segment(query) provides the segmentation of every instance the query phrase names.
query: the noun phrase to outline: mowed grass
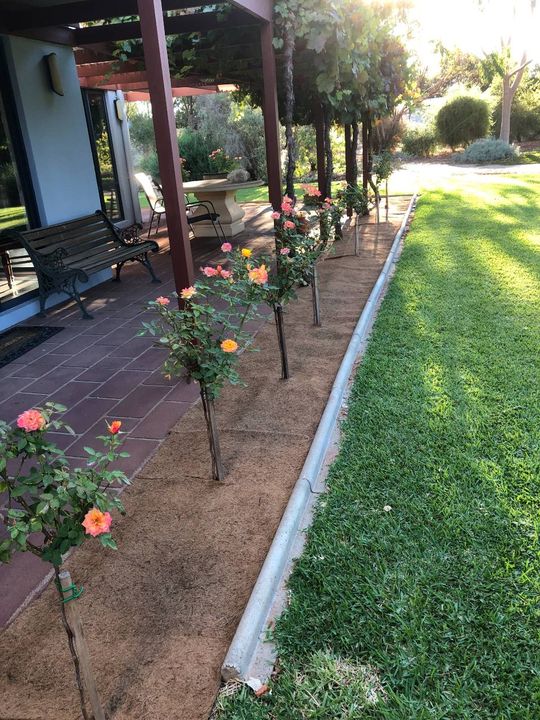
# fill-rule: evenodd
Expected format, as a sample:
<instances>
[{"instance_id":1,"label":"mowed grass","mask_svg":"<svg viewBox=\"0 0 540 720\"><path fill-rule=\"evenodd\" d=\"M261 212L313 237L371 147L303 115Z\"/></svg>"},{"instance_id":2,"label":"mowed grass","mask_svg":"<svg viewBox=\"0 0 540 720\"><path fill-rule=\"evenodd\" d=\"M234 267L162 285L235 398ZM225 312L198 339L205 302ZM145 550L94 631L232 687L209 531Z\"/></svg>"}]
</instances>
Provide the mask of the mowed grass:
<instances>
[{"instance_id":1,"label":"mowed grass","mask_svg":"<svg viewBox=\"0 0 540 720\"><path fill-rule=\"evenodd\" d=\"M307 548L292 577L290 605L275 629L280 669L270 693L257 700L248 689L218 701L218 720L538 720L540 716L540 389L540 178L511 176L500 182L480 175L427 193L421 198L398 268L377 320L368 351L355 380L340 453L330 472L329 491L323 498L308 537Z\"/></svg>"}]
</instances>

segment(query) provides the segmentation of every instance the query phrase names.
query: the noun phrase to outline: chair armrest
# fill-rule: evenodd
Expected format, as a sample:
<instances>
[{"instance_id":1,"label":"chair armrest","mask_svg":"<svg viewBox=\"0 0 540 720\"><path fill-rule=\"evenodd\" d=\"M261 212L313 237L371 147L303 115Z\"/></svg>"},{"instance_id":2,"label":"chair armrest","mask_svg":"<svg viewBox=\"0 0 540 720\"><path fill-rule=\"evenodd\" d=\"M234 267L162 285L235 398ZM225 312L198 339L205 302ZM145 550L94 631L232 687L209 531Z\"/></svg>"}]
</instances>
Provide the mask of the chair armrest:
<instances>
[{"instance_id":1,"label":"chair armrest","mask_svg":"<svg viewBox=\"0 0 540 720\"><path fill-rule=\"evenodd\" d=\"M217 218L220 215L216 212L212 201L208 200L203 201L199 201L188 203L187 202L185 206L188 210L192 208L201 207L205 209L207 213L215 215Z\"/></svg>"}]
</instances>

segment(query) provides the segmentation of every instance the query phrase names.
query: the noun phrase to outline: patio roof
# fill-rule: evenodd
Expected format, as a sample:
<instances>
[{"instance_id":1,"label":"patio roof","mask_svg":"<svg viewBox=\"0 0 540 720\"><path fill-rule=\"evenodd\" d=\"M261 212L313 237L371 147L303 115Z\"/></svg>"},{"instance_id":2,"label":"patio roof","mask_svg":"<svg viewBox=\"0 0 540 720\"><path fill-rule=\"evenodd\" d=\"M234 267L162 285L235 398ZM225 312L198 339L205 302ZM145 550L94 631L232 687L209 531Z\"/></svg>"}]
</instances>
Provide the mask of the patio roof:
<instances>
[{"instance_id":1,"label":"patio roof","mask_svg":"<svg viewBox=\"0 0 540 720\"><path fill-rule=\"evenodd\" d=\"M277 210L281 201L280 147L272 21L273 5L272 0L233 0L220 4L212 11L201 10L204 6L201 0L73 0L66 2L55 0L0 0L0 32L71 46L75 49L81 85L140 92L148 91L152 106L157 152L169 230L172 261L177 293L193 282L192 258L186 215L172 99L174 90L187 94L189 88L214 90L218 82L234 81L233 78L171 78L166 35L200 33L220 29L233 31L242 27L254 28L251 40L257 39L257 52L263 84L263 100L269 193L271 203ZM105 68L101 63L115 59L114 42L141 38L143 54L136 62L126 62ZM97 25L84 25L101 20L108 21ZM99 73L95 75L96 64L100 66Z\"/></svg>"}]
</instances>

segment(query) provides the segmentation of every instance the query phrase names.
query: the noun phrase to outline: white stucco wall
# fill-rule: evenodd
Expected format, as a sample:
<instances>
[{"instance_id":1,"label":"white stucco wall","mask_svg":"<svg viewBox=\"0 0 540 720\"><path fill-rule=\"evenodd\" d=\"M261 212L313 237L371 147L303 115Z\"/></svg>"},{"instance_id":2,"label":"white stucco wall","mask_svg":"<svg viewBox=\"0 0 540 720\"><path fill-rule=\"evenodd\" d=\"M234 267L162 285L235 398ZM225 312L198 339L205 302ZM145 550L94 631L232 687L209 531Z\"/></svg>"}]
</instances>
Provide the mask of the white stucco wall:
<instances>
[{"instance_id":1,"label":"white stucco wall","mask_svg":"<svg viewBox=\"0 0 540 720\"><path fill-rule=\"evenodd\" d=\"M100 201L74 56L71 48L17 37L4 37L6 54L24 140L27 148L33 184L42 224L49 225L93 212L100 207ZM58 96L50 89L44 57L51 52L56 52L65 96Z\"/></svg>"}]
</instances>

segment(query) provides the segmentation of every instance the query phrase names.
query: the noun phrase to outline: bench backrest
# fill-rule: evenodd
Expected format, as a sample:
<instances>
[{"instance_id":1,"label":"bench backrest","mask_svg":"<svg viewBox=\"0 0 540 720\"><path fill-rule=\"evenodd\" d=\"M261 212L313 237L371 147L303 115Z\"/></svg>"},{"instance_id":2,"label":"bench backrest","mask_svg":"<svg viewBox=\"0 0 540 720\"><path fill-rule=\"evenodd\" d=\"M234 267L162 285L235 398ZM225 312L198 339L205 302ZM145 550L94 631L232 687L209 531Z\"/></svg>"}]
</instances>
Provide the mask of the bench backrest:
<instances>
[{"instance_id":1,"label":"bench backrest","mask_svg":"<svg viewBox=\"0 0 540 720\"><path fill-rule=\"evenodd\" d=\"M97 249L122 247L123 244L114 227L101 211L97 211L95 214L53 225L21 232L20 235L28 249L39 254L47 254L59 248L63 248L68 256L76 255L81 257L93 255Z\"/></svg>"}]
</instances>

